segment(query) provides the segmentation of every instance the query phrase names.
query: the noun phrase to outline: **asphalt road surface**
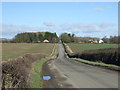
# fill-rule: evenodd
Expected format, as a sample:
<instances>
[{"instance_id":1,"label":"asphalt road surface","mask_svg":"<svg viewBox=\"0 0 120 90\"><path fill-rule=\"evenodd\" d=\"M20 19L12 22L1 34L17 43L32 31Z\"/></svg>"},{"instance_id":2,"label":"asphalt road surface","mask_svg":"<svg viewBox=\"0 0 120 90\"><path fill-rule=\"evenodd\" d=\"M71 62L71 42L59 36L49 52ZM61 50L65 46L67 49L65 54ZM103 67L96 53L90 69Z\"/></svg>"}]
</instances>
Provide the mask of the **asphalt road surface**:
<instances>
[{"instance_id":1,"label":"asphalt road surface","mask_svg":"<svg viewBox=\"0 0 120 90\"><path fill-rule=\"evenodd\" d=\"M85 64L72 60L66 57L65 51L62 43L60 42L58 46L58 56L55 60L51 60L44 65L43 68L44 70L43 75L48 75L52 76L52 79L48 81L44 81L44 83L45 87L50 88L118 88L118 72L98 67Z\"/></svg>"}]
</instances>

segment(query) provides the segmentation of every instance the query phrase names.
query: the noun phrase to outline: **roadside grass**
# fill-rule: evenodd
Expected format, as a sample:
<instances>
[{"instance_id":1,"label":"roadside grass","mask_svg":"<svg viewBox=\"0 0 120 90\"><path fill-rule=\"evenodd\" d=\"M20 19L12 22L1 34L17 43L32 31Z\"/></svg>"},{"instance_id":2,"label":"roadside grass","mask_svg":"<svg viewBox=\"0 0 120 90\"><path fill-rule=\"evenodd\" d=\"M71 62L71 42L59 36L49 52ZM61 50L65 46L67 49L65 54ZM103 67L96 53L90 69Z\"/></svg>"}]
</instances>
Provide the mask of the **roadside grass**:
<instances>
[{"instance_id":1,"label":"roadside grass","mask_svg":"<svg viewBox=\"0 0 120 90\"><path fill-rule=\"evenodd\" d=\"M116 47L118 47L118 44L79 44L71 43L67 43L67 44L71 49L74 53L77 53L81 51L88 50L92 50L105 48Z\"/></svg>"},{"instance_id":2,"label":"roadside grass","mask_svg":"<svg viewBox=\"0 0 120 90\"><path fill-rule=\"evenodd\" d=\"M95 62L82 59L78 58L71 58L74 60L79 61L83 63L92 65L97 66L107 67L111 69L120 70L120 66L110 64L106 64L102 62Z\"/></svg>"},{"instance_id":3,"label":"roadside grass","mask_svg":"<svg viewBox=\"0 0 120 90\"><path fill-rule=\"evenodd\" d=\"M17 57L21 56L28 53L32 54L35 53L33 54L37 53L50 55L54 46L54 44L50 43L3 43L2 46L2 60L5 61L3 60L13 59Z\"/></svg>"},{"instance_id":4,"label":"roadside grass","mask_svg":"<svg viewBox=\"0 0 120 90\"><path fill-rule=\"evenodd\" d=\"M42 83L43 85L42 81L42 77L41 74L42 66L46 61L50 59L51 58L46 57L48 58L42 58L42 59L37 61L32 64L32 69L31 80L32 82L30 84L30 88L42 88Z\"/></svg>"},{"instance_id":5,"label":"roadside grass","mask_svg":"<svg viewBox=\"0 0 120 90\"><path fill-rule=\"evenodd\" d=\"M45 58L41 58L43 59L38 60L32 64L31 77L30 89L31 88L42 88L43 83L42 76L41 71L42 73L42 67L45 62L53 58L55 58L55 55L57 51L57 45L54 45L54 48L52 49L52 53L50 54L51 55Z\"/></svg>"}]
</instances>

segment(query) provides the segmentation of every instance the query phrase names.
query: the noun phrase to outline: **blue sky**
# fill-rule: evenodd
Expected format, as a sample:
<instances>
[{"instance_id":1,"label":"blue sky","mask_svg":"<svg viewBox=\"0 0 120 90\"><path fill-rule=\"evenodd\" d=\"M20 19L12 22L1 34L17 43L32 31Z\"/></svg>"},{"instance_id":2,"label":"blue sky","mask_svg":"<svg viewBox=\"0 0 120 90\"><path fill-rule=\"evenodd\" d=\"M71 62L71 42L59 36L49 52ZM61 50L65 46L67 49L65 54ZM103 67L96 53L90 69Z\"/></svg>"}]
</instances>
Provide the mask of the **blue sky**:
<instances>
[{"instance_id":1,"label":"blue sky","mask_svg":"<svg viewBox=\"0 0 120 90\"><path fill-rule=\"evenodd\" d=\"M3 28L2 33L3 31L3 37L9 38L13 38L17 33L24 32L37 32L46 31L57 32L58 36L59 35L64 32L75 33L77 37L78 36L82 36L99 37L114 35L117 35L118 33L117 25L118 21L118 3L116 2L71 2L26 2L5 2L3 3L2 4L2 24Z\"/></svg>"}]
</instances>

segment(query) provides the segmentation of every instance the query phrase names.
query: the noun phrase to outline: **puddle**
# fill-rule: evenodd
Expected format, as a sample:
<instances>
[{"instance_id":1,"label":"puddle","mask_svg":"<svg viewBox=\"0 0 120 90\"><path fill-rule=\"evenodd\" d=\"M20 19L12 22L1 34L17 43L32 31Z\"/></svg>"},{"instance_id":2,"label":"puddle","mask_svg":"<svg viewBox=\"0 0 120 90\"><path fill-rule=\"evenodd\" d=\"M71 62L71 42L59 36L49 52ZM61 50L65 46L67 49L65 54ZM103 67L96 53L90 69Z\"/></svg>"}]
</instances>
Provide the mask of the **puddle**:
<instances>
[{"instance_id":1,"label":"puddle","mask_svg":"<svg viewBox=\"0 0 120 90\"><path fill-rule=\"evenodd\" d=\"M49 80L53 77L49 76L43 76L42 79L45 80Z\"/></svg>"}]
</instances>

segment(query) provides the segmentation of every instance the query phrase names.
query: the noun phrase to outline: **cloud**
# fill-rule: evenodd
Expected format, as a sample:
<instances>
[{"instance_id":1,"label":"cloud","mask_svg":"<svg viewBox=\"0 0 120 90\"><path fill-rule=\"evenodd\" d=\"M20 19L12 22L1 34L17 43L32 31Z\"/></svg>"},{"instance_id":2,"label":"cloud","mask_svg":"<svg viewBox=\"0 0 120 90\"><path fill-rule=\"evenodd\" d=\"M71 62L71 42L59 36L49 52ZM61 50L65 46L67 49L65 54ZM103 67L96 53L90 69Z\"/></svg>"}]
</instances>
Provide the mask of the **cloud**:
<instances>
[{"instance_id":1,"label":"cloud","mask_svg":"<svg viewBox=\"0 0 120 90\"><path fill-rule=\"evenodd\" d=\"M92 10L97 11L102 11L106 9L102 8L95 8Z\"/></svg>"},{"instance_id":2,"label":"cloud","mask_svg":"<svg viewBox=\"0 0 120 90\"><path fill-rule=\"evenodd\" d=\"M45 27L33 27L25 25L18 25L20 26L16 25L12 25L4 24L0 24L1 27L2 25L2 31L1 29L2 34L2 38L3 37L13 38L17 33L28 32L42 32L49 31L53 32L53 29L52 29Z\"/></svg>"},{"instance_id":3,"label":"cloud","mask_svg":"<svg viewBox=\"0 0 120 90\"><path fill-rule=\"evenodd\" d=\"M54 26L54 23L50 22L44 22L42 23L46 26Z\"/></svg>"},{"instance_id":4,"label":"cloud","mask_svg":"<svg viewBox=\"0 0 120 90\"><path fill-rule=\"evenodd\" d=\"M64 24L60 24L53 27L43 26L45 27L41 26L43 27L31 27L26 25L22 25L16 26L18 25L12 25L2 24L2 32L1 30L3 37L13 38L17 33L28 32L44 32L48 31L53 32L57 32L58 35L62 34L60 33L69 32L77 34L75 35L84 36L93 36L91 35L95 36L95 35L99 37L101 34L101 36L108 35L112 35L114 31L114 34L117 34L118 33L117 24L112 22L105 22L107 23L103 22L105 23L75 23L69 24L71 23L67 24L69 23Z\"/></svg>"},{"instance_id":5,"label":"cloud","mask_svg":"<svg viewBox=\"0 0 120 90\"><path fill-rule=\"evenodd\" d=\"M33 31L39 31L41 29L37 27L32 27L24 25L16 26L18 25L12 25L2 24L2 31L3 35L5 33L16 33L20 32Z\"/></svg>"},{"instance_id":6,"label":"cloud","mask_svg":"<svg viewBox=\"0 0 120 90\"><path fill-rule=\"evenodd\" d=\"M77 24L79 23L75 24L62 24L61 26L61 30L65 31L63 30L67 31L78 34L79 33L89 34L92 33L99 33L106 32L110 32L110 30L117 30L117 24L113 23L98 23L100 24L96 23L92 24L86 23L87 24L81 23Z\"/></svg>"},{"instance_id":7,"label":"cloud","mask_svg":"<svg viewBox=\"0 0 120 90\"><path fill-rule=\"evenodd\" d=\"M110 22L112 23L102 23L98 25L102 28L105 28L117 26L117 25L118 24L114 23Z\"/></svg>"},{"instance_id":8,"label":"cloud","mask_svg":"<svg viewBox=\"0 0 120 90\"><path fill-rule=\"evenodd\" d=\"M65 25L67 24L63 25L62 26L63 31L64 30L71 31L73 33L78 33L82 32L87 33L98 32L98 30L94 25L90 24L85 24L82 23L78 24L69 24Z\"/></svg>"}]
</instances>

